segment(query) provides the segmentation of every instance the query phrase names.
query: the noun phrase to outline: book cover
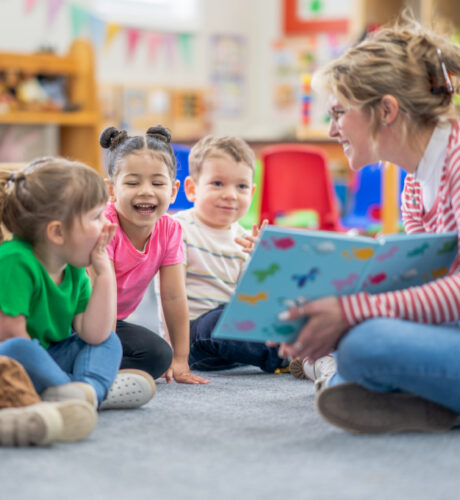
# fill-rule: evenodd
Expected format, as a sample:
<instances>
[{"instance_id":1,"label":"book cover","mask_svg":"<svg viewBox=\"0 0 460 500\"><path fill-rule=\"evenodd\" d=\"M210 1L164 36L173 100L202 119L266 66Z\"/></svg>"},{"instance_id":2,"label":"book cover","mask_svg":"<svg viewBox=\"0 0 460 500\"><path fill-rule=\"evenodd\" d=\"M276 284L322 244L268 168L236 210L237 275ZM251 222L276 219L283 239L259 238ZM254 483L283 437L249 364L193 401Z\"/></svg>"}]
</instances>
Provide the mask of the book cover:
<instances>
[{"instance_id":1,"label":"book cover","mask_svg":"<svg viewBox=\"0 0 460 500\"><path fill-rule=\"evenodd\" d=\"M457 233L425 233L409 235L401 234L375 238L349 236L345 234L323 231L309 231L267 226L263 230L257 245L230 301L226 306L213 333L212 337L252 341L293 342L306 318L289 322L278 320L278 313L302 302L332 295L337 296L364 291L373 294L420 285L448 274L457 254Z\"/></svg>"}]
</instances>

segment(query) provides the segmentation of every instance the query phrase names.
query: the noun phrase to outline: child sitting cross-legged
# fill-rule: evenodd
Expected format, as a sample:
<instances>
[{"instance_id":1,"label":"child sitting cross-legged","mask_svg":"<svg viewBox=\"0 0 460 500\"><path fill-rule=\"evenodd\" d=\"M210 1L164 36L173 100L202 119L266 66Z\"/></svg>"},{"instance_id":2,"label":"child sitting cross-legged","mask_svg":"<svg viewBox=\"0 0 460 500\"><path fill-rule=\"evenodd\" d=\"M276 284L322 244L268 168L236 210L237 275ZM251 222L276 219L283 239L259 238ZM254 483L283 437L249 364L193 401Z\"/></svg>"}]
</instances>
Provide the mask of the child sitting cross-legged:
<instances>
[{"instance_id":1,"label":"child sitting cross-legged","mask_svg":"<svg viewBox=\"0 0 460 500\"><path fill-rule=\"evenodd\" d=\"M0 172L0 220L13 235L13 239L0 244L0 274L2 278L0 289L0 355L16 360L24 367L41 399L47 401L82 400L88 403L90 410L118 407L117 401L124 397L123 391L116 389L120 384L116 379L121 357L121 345L116 335L111 330L115 299L115 279L106 248L116 228L103 217L108 194L103 179L90 167L60 158L45 158L33 162L24 170L12 175L7 172ZM133 372L119 375L131 384L138 384L138 375ZM92 288L85 268L91 265L95 279ZM139 407L153 396L152 392L136 403ZM104 401L110 389L112 393L110 402Z\"/></svg>"},{"instance_id":2,"label":"child sitting cross-legged","mask_svg":"<svg viewBox=\"0 0 460 500\"><path fill-rule=\"evenodd\" d=\"M189 158L189 168L190 176L186 178L184 187L188 199L194 203L194 208L179 212L174 216L182 225L185 251L186 283L187 296L191 320L189 361L191 368L202 370L218 370L232 368L242 364L255 365L268 373L286 365L286 361L278 356L276 347L268 347L261 343L236 341L212 338L211 334L243 271L248 252L252 247L259 228L254 227L252 235L247 235L242 227L237 222L248 210L256 187L253 183L256 156L244 140L236 137L216 137L208 136L199 141L191 150Z\"/></svg>"}]
</instances>

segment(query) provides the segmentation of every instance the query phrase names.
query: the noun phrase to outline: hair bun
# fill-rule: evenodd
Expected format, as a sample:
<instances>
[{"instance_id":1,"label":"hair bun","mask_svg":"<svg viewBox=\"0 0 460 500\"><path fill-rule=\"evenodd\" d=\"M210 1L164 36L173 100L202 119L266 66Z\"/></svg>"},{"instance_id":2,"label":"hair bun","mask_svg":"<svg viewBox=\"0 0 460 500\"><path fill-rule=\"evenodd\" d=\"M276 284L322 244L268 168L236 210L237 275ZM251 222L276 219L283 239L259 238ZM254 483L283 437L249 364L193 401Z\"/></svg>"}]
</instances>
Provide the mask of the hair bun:
<instances>
[{"instance_id":1,"label":"hair bun","mask_svg":"<svg viewBox=\"0 0 460 500\"><path fill-rule=\"evenodd\" d=\"M171 142L171 135L169 131L164 127L160 125L156 125L156 126L151 127L147 130L146 135L149 136L154 137L168 144Z\"/></svg>"},{"instance_id":2,"label":"hair bun","mask_svg":"<svg viewBox=\"0 0 460 500\"><path fill-rule=\"evenodd\" d=\"M119 130L115 127L111 126L105 128L102 132L100 136L99 141L100 145L105 149L112 148L115 146L127 137L127 132L124 130Z\"/></svg>"}]
</instances>

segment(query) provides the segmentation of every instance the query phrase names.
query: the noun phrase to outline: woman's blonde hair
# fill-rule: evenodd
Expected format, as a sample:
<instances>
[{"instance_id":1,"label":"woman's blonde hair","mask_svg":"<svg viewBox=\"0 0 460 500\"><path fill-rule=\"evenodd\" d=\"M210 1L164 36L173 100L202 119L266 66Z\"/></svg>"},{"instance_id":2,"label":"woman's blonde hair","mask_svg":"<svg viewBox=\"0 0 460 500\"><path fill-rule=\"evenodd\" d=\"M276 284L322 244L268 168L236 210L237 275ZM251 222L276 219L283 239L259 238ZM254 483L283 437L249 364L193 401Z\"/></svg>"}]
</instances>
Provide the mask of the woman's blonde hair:
<instances>
[{"instance_id":1,"label":"woman's blonde hair","mask_svg":"<svg viewBox=\"0 0 460 500\"><path fill-rule=\"evenodd\" d=\"M453 98L455 87L452 75L458 76L460 72L460 47L454 45L446 37L424 28L415 20L410 12L405 10L399 19L392 27L384 27L371 34L360 43L316 72L312 82L313 88L318 91L325 90L338 98L346 104L361 106L371 117L373 139L377 138L381 125L381 119L378 115L377 110L383 96L392 95L398 100L400 110L408 117L402 134L407 135L407 127L415 128L438 124L442 120L456 116Z\"/></svg>"},{"instance_id":2,"label":"woman's blonde hair","mask_svg":"<svg viewBox=\"0 0 460 500\"><path fill-rule=\"evenodd\" d=\"M102 177L94 170L84 164L60 158L43 158L34 161L24 170L13 173L0 170L0 221L11 233L33 245L44 238L46 226L53 220L61 220L66 228L71 228L75 218L82 215L96 206L106 203L108 198L108 192ZM0 226L0 242L4 236Z\"/></svg>"}]
</instances>

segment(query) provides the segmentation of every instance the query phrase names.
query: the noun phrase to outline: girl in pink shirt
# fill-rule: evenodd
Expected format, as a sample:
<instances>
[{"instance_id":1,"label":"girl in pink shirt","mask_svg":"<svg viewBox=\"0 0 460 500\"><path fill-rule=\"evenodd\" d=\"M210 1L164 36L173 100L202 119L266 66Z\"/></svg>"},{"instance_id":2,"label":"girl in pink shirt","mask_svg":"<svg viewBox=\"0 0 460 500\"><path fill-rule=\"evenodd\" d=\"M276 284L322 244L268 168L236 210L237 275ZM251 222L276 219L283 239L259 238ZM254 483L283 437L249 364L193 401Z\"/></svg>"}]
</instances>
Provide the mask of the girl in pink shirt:
<instances>
[{"instance_id":1,"label":"girl in pink shirt","mask_svg":"<svg viewBox=\"0 0 460 500\"><path fill-rule=\"evenodd\" d=\"M170 143L171 136L165 128L157 126L148 129L145 136L128 136L127 132L110 126L101 133L100 145L108 150L107 161L108 184L111 198L106 210L106 217L117 225L116 234L108 248L109 256L113 263L117 281L117 303L116 332L123 346L122 368L138 369L147 372L155 378L165 374L168 383L174 378L178 382L194 384L207 383L206 379L191 374L188 363L189 345L189 319L182 263L184 259L181 226L178 222L165 213L175 198L180 183L176 179L176 159ZM149 284L159 271L161 299L165 321L172 342L173 352L167 342L154 332L124 320L138 307Z\"/></svg>"}]
</instances>

